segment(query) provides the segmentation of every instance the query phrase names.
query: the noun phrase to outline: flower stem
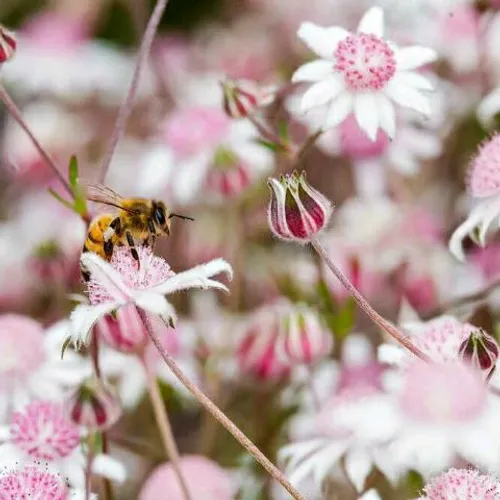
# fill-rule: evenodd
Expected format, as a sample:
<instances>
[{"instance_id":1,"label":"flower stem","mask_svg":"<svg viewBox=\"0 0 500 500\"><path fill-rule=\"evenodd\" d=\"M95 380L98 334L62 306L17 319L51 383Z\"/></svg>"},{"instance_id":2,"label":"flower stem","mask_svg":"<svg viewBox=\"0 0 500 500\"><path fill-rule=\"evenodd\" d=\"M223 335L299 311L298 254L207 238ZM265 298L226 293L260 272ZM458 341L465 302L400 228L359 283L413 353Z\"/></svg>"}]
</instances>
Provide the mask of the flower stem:
<instances>
[{"instance_id":1,"label":"flower stem","mask_svg":"<svg viewBox=\"0 0 500 500\"><path fill-rule=\"evenodd\" d=\"M411 341L407 336L400 331L391 323L383 318L380 314L375 311L367 301L329 257L325 249L317 239L313 238L311 244L322 260L342 284L352 295L356 303L367 315L373 322L390 335L398 342L419 358L426 362L431 362L430 358L416 346Z\"/></svg>"},{"instance_id":2,"label":"flower stem","mask_svg":"<svg viewBox=\"0 0 500 500\"><path fill-rule=\"evenodd\" d=\"M129 89L127 95L120 108L113 133L99 174L99 182L104 182L105 178L118 143L125 130L126 124L132 109L142 70L148 58L155 35L163 14L168 4L168 0L158 0L151 16L149 20L142 40L136 65Z\"/></svg>"},{"instance_id":3,"label":"flower stem","mask_svg":"<svg viewBox=\"0 0 500 500\"><path fill-rule=\"evenodd\" d=\"M322 135L323 131L321 128L311 135L307 137L296 153L295 167L297 168L300 165L309 149L315 144L318 138Z\"/></svg>"},{"instance_id":4,"label":"flower stem","mask_svg":"<svg viewBox=\"0 0 500 500\"><path fill-rule=\"evenodd\" d=\"M36 149L40 155L61 183L65 189L73 199L73 193L71 188L66 180L59 170L54 161L44 149L36 138L28 125L24 119L19 109L8 93L4 86L0 82L0 99L7 109L9 113L28 136Z\"/></svg>"},{"instance_id":5,"label":"flower stem","mask_svg":"<svg viewBox=\"0 0 500 500\"><path fill-rule=\"evenodd\" d=\"M157 335L147 322L147 329L150 337L164 361L173 373L179 380L193 395L204 408L230 432L233 436L262 466L269 474L283 486L294 499L299 500L306 500L291 484L277 467L269 461L259 449L255 445L200 389L187 378L171 356L165 349Z\"/></svg>"},{"instance_id":6,"label":"flower stem","mask_svg":"<svg viewBox=\"0 0 500 500\"><path fill-rule=\"evenodd\" d=\"M92 492L91 490L92 480L92 469L94 458L94 452L93 447L91 441L93 436L89 436L87 444L87 458L85 470L85 500L89 500Z\"/></svg>"},{"instance_id":7,"label":"flower stem","mask_svg":"<svg viewBox=\"0 0 500 500\"><path fill-rule=\"evenodd\" d=\"M188 488L187 483L183 475L180 464L180 457L179 453L172 430L167 412L160 393L155 375L143 358L143 364L147 375L148 389L156 420L167 456L171 462L174 472L177 477L181 491L185 500L193 500Z\"/></svg>"}]
</instances>

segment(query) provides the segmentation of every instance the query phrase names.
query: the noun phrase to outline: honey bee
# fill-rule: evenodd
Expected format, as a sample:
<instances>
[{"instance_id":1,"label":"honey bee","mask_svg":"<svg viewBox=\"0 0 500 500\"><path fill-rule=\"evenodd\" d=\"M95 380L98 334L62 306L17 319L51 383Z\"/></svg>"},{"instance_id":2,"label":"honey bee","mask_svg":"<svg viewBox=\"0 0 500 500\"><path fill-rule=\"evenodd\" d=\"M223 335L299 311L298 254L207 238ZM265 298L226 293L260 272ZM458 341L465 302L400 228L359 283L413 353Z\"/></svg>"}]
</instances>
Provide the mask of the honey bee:
<instances>
[{"instance_id":1,"label":"honey bee","mask_svg":"<svg viewBox=\"0 0 500 500\"><path fill-rule=\"evenodd\" d=\"M157 237L164 235L170 236L170 220L175 217L183 219L192 220L192 218L169 212L164 202L156 200L143 198L126 198L122 197L109 188L101 185L87 185L86 190L88 200L117 208L117 214L107 213L96 215L89 225L87 236L82 252L94 252L107 261L111 260L114 247L128 245L132 256L139 265L139 257L136 247L136 242L145 245L154 245ZM82 268L82 278L87 282L90 277L89 273Z\"/></svg>"}]
</instances>

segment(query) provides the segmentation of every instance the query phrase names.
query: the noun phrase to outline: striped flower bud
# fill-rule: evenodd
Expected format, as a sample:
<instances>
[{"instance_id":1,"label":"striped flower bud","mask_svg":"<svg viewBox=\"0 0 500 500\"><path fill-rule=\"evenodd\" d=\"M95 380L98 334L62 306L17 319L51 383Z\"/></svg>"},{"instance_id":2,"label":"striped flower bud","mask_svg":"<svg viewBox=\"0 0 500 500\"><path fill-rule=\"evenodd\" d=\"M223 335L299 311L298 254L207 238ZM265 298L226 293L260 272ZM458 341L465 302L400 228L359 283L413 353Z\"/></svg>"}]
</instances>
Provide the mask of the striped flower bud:
<instances>
[{"instance_id":1,"label":"striped flower bud","mask_svg":"<svg viewBox=\"0 0 500 500\"><path fill-rule=\"evenodd\" d=\"M252 114L259 108L269 105L274 100L275 86L269 86L261 87L255 82L248 80L239 80L227 79L221 83L223 94L223 107L227 115L233 118L242 118Z\"/></svg>"},{"instance_id":2,"label":"striped flower bud","mask_svg":"<svg viewBox=\"0 0 500 500\"><path fill-rule=\"evenodd\" d=\"M83 382L73 394L68 401L68 409L71 420L75 423L85 427L93 431L104 430L108 429L117 421L121 414L121 409L117 397L111 389L103 384L99 379L94 377Z\"/></svg>"},{"instance_id":3,"label":"striped flower bud","mask_svg":"<svg viewBox=\"0 0 500 500\"><path fill-rule=\"evenodd\" d=\"M268 209L268 223L273 234L279 238L286 240L293 240L301 242L307 242L327 225L332 209L331 203L319 192L310 186L306 179L304 171L300 174L295 172L290 175L282 176L280 180L271 177L267 182L271 190L271 197Z\"/></svg>"},{"instance_id":4,"label":"striped flower bud","mask_svg":"<svg viewBox=\"0 0 500 500\"><path fill-rule=\"evenodd\" d=\"M8 30L0 25L0 64L5 62L11 59L15 54L17 46L17 42L14 33Z\"/></svg>"},{"instance_id":5,"label":"striped flower bud","mask_svg":"<svg viewBox=\"0 0 500 500\"><path fill-rule=\"evenodd\" d=\"M319 314L314 310L304 305L298 305L287 314L283 320L283 326L277 344L277 350L280 356L289 363L294 364L312 364L326 357L330 352L333 346L333 338L331 333L327 328Z\"/></svg>"},{"instance_id":6,"label":"striped flower bud","mask_svg":"<svg viewBox=\"0 0 500 500\"><path fill-rule=\"evenodd\" d=\"M476 329L469 333L467 337L461 344L459 350L460 357L468 363L481 370L490 373L494 368L499 355L499 346L494 338L482 329Z\"/></svg>"}]
</instances>

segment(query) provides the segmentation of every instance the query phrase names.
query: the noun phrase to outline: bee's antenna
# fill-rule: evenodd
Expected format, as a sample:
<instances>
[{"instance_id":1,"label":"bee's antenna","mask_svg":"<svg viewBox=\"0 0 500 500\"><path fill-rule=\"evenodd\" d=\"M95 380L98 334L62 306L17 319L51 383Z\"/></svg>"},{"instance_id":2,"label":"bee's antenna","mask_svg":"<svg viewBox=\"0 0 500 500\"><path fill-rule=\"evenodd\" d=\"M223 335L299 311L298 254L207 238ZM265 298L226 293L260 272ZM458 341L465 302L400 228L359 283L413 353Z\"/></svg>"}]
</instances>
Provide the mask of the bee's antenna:
<instances>
[{"instance_id":1,"label":"bee's antenna","mask_svg":"<svg viewBox=\"0 0 500 500\"><path fill-rule=\"evenodd\" d=\"M175 218L173 217L179 218L184 220L188 220L193 221L196 219L186 216L185 216L178 214L174 213L170 213L168 217L168 219Z\"/></svg>"}]
</instances>

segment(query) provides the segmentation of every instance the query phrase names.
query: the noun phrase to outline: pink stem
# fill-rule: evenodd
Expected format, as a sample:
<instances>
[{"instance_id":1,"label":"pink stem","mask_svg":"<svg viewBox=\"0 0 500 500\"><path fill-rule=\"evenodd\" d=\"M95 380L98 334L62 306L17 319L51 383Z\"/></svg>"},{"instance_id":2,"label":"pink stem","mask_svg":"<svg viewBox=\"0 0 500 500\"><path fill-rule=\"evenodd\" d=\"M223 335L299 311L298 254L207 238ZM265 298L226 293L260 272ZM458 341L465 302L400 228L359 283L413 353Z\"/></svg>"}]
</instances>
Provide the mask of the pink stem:
<instances>
[{"instance_id":1,"label":"pink stem","mask_svg":"<svg viewBox=\"0 0 500 500\"><path fill-rule=\"evenodd\" d=\"M137 62L129 89L128 93L120 108L113 133L99 175L99 182L103 183L110 166L112 158L116 149L118 143L125 130L126 124L132 110L142 70L148 58L155 35L165 9L169 0L158 0L149 21L144 34L140 48Z\"/></svg>"},{"instance_id":2,"label":"pink stem","mask_svg":"<svg viewBox=\"0 0 500 500\"><path fill-rule=\"evenodd\" d=\"M73 193L71 188L66 180L59 170L54 161L41 145L22 116L21 112L4 87L0 83L0 99L6 107L9 113L28 136L40 155L73 199Z\"/></svg>"},{"instance_id":3,"label":"pink stem","mask_svg":"<svg viewBox=\"0 0 500 500\"><path fill-rule=\"evenodd\" d=\"M367 315L371 320L395 339L399 343L409 350L416 356L426 362L431 362L430 358L416 346L411 341L408 337L396 328L393 324L386 320L379 314L375 311L359 291L354 286L334 263L328 255L325 249L317 239L313 238L311 244L318 254L328 267L342 284L352 295L356 303Z\"/></svg>"}]
</instances>

